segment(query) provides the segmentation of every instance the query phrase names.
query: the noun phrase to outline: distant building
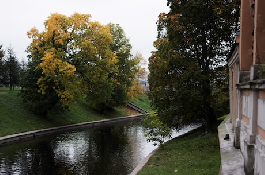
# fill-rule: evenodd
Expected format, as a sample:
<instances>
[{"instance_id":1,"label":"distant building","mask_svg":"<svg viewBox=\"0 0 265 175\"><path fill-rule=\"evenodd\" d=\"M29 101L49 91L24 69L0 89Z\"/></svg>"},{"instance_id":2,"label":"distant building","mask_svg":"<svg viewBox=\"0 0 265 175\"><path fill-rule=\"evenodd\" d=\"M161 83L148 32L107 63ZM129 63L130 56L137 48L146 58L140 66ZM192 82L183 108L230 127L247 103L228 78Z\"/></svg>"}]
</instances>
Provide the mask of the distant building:
<instances>
[{"instance_id":1,"label":"distant building","mask_svg":"<svg viewBox=\"0 0 265 175\"><path fill-rule=\"evenodd\" d=\"M144 92L147 93L149 92L149 84L147 80L143 80L139 79L138 81L139 81L141 85L144 89Z\"/></svg>"},{"instance_id":2,"label":"distant building","mask_svg":"<svg viewBox=\"0 0 265 175\"><path fill-rule=\"evenodd\" d=\"M240 149L244 158L244 169L246 174L265 175L265 9L265 0L241 0L240 27L240 35L237 36L236 41L237 44L232 56L228 62L229 66L230 96L230 117L235 135L234 142L234 146Z\"/></svg>"}]
</instances>

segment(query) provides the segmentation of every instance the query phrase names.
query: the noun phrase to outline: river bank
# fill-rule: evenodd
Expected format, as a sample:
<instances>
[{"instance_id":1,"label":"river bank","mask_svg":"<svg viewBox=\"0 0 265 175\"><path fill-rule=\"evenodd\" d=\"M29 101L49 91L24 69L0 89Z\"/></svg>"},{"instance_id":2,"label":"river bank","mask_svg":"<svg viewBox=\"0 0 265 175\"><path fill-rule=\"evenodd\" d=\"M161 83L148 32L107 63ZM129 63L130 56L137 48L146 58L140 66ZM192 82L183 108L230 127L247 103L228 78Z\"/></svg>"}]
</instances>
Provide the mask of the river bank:
<instances>
[{"instance_id":1,"label":"river bank","mask_svg":"<svg viewBox=\"0 0 265 175\"><path fill-rule=\"evenodd\" d=\"M151 152L158 147L147 141L144 135L144 129L141 125L141 120L144 115L138 115L114 119L85 123L66 127L50 128L50 129L21 134L22 140L16 140L21 141L24 139L30 139L32 140L25 141L18 143L0 147L0 162L2 162L0 166L4 167L0 172L5 173L10 172L8 173L26 174L24 173L40 174L48 168L56 174L73 174L82 172L85 174L98 171L102 174L109 174L126 174L131 173L134 168ZM172 133L173 138L183 134L199 126L188 126L177 132ZM60 173L62 169L67 170L68 173ZM119 157L119 164L117 162L115 156ZM24 164L28 165L25 167L32 167L29 169L25 168ZM45 154L45 156L38 157L43 154ZM75 161L73 163L73 157L75 157ZM16 169L11 168L16 165ZM33 137L35 134L35 139L32 139ZM73 165L76 169L72 169ZM99 167L95 169L92 167ZM23 158L23 164L21 161ZM88 164L92 166L87 166Z\"/></svg>"},{"instance_id":2,"label":"river bank","mask_svg":"<svg viewBox=\"0 0 265 175\"><path fill-rule=\"evenodd\" d=\"M115 108L115 110L105 111L101 113L92 109L92 108L87 105L85 101L80 101L72 106L72 109L69 111L64 111L56 110L52 111L44 118L32 113L29 109L24 106L21 97L18 96L19 90L9 91L9 88L0 88L0 133L0 137L8 135L21 133L31 131L49 128L74 124L86 122L99 121L99 120L108 119L127 116L139 114L124 107Z\"/></svg>"},{"instance_id":3,"label":"river bank","mask_svg":"<svg viewBox=\"0 0 265 175\"><path fill-rule=\"evenodd\" d=\"M220 165L220 156L219 143L216 139L217 133L207 134L197 130L193 132L172 140L165 144L165 150L158 149L150 159L149 161L139 173L140 174L173 174L177 172L180 174L206 174L218 174ZM126 109L122 108L104 114L100 114L92 110L83 102L75 104L74 105L71 111L61 112L63 111L52 111L47 118L42 118L28 111L23 105L21 98L17 96L18 91L4 91L0 89L1 94L0 95L0 137L17 133L24 133L29 131L29 137L39 137L35 134L37 133L43 133L38 130L58 127L64 129L64 125L70 125L79 123L113 119L113 118L131 115L131 111L127 111ZM35 133L33 130L37 130Z\"/></svg>"}]
</instances>

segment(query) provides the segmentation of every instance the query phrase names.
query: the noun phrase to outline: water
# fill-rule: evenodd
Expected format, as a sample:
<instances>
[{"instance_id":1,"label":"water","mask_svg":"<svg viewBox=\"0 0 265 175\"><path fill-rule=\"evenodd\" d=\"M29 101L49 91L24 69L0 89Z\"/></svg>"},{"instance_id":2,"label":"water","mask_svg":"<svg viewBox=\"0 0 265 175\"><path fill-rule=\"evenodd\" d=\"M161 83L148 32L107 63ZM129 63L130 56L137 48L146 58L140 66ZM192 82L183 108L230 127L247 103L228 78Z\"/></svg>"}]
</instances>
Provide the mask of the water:
<instances>
[{"instance_id":1,"label":"water","mask_svg":"<svg viewBox=\"0 0 265 175\"><path fill-rule=\"evenodd\" d=\"M65 174L73 174L106 175L121 175L130 174L140 161L156 148L152 143L147 142L144 136L144 130L139 122L132 122L125 124L113 124L108 126L104 126L86 130L69 132L14 144L8 146L0 147L0 174L31 174L50 175L54 174L58 175ZM175 137L188 131L196 127L188 127L172 135Z\"/></svg>"}]
</instances>

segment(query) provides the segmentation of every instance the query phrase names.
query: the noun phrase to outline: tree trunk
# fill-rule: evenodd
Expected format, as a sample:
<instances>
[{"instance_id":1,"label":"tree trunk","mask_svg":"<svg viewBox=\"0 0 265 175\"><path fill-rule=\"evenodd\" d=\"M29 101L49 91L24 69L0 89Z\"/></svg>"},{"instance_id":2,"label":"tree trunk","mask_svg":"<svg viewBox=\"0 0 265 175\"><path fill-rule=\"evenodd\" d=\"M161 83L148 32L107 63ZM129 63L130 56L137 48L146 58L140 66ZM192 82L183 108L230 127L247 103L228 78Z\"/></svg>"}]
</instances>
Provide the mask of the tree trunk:
<instances>
[{"instance_id":1,"label":"tree trunk","mask_svg":"<svg viewBox=\"0 0 265 175\"><path fill-rule=\"evenodd\" d=\"M204 106L203 104L204 110L204 118L206 122L206 130L214 132L217 131L217 120L213 110L211 106L211 90L210 71L210 65L209 61L210 61L208 57L206 41L206 37L205 36L205 41L203 45L202 46L202 57L200 61L201 61L202 65L201 64L203 77L202 84L202 93L204 101Z\"/></svg>"},{"instance_id":2,"label":"tree trunk","mask_svg":"<svg viewBox=\"0 0 265 175\"><path fill-rule=\"evenodd\" d=\"M204 116L206 123L206 130L212 132L216 132L217 130L217 120L213 110L211 106L211 94L210 85L210 81L207 79L204 85L203 89L204 105Z\"/></svg>"}]
</instances>

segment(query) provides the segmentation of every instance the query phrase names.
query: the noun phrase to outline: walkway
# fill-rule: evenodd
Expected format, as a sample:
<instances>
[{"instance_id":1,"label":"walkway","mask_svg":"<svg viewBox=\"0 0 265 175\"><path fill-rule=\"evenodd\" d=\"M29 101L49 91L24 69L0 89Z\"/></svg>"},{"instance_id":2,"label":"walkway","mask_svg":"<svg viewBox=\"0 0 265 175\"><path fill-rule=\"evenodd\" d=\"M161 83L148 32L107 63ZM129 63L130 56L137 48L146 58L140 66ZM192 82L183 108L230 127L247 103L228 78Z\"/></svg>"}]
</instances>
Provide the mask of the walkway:
<instances>
[{"instance_id":1,"label":"walkway","mask_svg":"<svg viewBox=\"0 0 265 175\"><path fill-rule=\"evenodd\" d=\"M220 144L221 164L220 171L220 175L245 175L244 170L244 161L243 156L240 150L241 149L236 149L233 145L234 134L232 130L232 123L229 122L229 117L225 117L227 118L219 125L218 130L219 140ZM225 134L229 134L229 140L224 140Z\"/></svg>"}]
</instances>

